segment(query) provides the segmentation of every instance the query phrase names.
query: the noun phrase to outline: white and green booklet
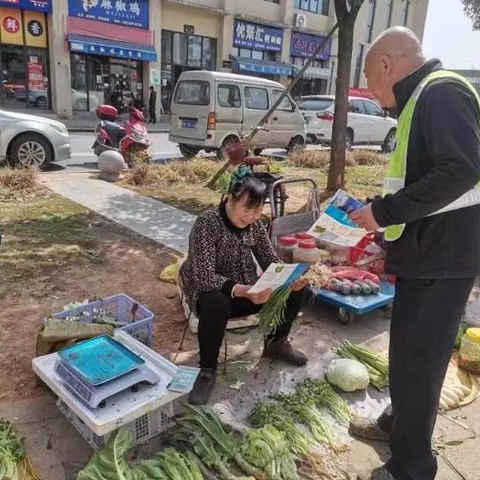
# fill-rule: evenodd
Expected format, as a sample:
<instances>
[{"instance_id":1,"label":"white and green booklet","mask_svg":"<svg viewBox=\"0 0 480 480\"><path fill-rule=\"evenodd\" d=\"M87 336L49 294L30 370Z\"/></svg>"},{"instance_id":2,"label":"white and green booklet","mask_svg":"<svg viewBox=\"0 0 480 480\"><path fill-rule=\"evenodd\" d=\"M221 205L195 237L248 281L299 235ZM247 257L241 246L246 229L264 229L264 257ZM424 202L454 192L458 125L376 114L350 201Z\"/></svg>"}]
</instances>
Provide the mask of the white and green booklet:
<instances>
[{"instance_id":1,"label":"white and green booklet","mask_svg":"<svg viewBox=\"0 0 480 480\"><path fill-rule=\"evenodd\" d=\"M272 263L264 273L260 277L254 286L250 289L248 293L256 293L268 289L274 291L284 286L290 285L307 272L309 268L309 264L300 263L294 264Z\"/></svg>"}]
</instances>

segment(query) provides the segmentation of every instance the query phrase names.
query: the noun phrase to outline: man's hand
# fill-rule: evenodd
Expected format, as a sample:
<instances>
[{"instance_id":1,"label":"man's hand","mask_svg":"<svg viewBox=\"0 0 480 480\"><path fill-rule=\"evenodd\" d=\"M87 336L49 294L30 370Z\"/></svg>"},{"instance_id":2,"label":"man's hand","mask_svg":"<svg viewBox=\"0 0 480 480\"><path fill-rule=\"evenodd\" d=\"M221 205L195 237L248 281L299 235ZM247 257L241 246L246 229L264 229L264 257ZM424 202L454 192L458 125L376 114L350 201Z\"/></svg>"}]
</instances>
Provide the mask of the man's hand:
<instances>
[{"instance_id":1,"label":"man's hand","mask_svg":"<svg viewBox=\"0 0 480 480\"><path fill-rule=\"evenodd\" d=\"M349 218L360 227L368 231L374 231L380 228L380 227L374 217L372 210L372 204L369 204L353 212L349 216Z\"/></svg>"},{"instance_id":2,"label":"man's hand","mask_svg":"<svg viewBox=\"0 0 480 480\"><path fill-rule=\"evenodd\" d=\"M290 287L292 291L296 291L294 292L301 290L306 287L309 283L308 279L303 277L292 283Z\"/></svg>"}]
</instances>

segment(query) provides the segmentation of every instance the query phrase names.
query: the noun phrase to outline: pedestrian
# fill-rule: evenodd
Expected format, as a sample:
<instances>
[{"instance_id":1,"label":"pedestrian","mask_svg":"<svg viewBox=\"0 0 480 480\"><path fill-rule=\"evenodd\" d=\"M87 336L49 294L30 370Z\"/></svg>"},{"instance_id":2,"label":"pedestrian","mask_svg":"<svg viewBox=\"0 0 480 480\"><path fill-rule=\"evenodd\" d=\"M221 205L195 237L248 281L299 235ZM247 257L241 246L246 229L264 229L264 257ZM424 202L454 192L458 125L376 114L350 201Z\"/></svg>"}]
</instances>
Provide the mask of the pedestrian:
<instances>
[{"instance_id":1,"label":"pedestrian","mask_svg":"<svg viewBox=\"0 0 480 480\"><path fill-rule=\"evenodd\" d=\"M391 456L387 463L367 477L372 480L434 480L437 470L437 462L432 450L432 439L442 387L461 318L476 277L480 271L480 194L476 187L480 178L480 98L466 79L444 69L438 59L426 61L420 42L412 31L403 27L394 27L381 34L372 45L366 57L365 70L369 89L385 108L396 108L399 117L395 150L390 159L384 195L351 215L352 220L369 231L385 228L387 244L386 271L397 276L396 293L393 306L389 349L391 406L377 419L356 417L349 426L352 435L375 440L390 440Z\"/></svg>"},{"instance_id":2,"label":"pedestrian","mask_svg":"<svg viewBox=\"0 0 480 480\"><path fill-rule=\"evenodd\" d=\"M149 123L156 123L156 104L157 94L153 86L150 87L149 104Z\"/></svg>"},{"instance_id":3,"label":"pedestrian","mask_svg":"<svg viewBox=\"0 0 480 480\"><path fill-rule=\"evenodd\" d=\"M229 319L258 313L273 292L269 289L256 293L249 293L250 288L259 280L254 257L264 272L271 263L281 263L272 246L265 228L260 220L264 206L266 187L264 183L252 175L249 168L244 167L233 174L228 197L219 206L211 208L198 217L190 233L188 257L180 270L186 297L191 309L199 318L198 335L201 371L189 396L189 403L199 405L207 404L215 383L219 352ZM282 360L297 366L304 366L308 359L303 353L294 349L288 340L291 327L298 316L308 281L302 277L291 286L292 290L284 311L284 321L274 334L267 336L264 343L263 356L272 359Z\"/></svg>"}]
</instances>

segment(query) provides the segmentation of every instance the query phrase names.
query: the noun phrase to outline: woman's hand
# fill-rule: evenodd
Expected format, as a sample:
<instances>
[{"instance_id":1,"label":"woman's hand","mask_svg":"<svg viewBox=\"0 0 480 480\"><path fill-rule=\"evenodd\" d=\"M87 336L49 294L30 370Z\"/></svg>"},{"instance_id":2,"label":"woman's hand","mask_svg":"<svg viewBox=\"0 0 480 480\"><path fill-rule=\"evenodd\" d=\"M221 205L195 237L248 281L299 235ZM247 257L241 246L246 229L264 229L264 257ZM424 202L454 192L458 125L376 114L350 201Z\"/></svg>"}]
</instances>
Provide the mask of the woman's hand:
<instances>
[{"instance_id":1,"label":"woman's hand","mask_svg":"<svg viewBox=\"0 0 480 480\"><path fill-rule=\"evenodd\" d=\"M259 292L253 293L248 293L252 286L237 284L234 288L234 296L237 298L245 298L249 300L256 305L260 305L266 303L270 298L272 294L272 289L267 289Z\"/></svg>"},{"instance_id":2,"label":"woman's hand","mask_svg":"<svg viewBox=\"0 0 480 480\"><path fill-rule=\"evenodd\" d=\"M301 290L306 287L309 283L308 279L304 277L302 277L297 280L290 286L291 290L295 292Z\"/></svg>"},{"instance_id":3,"label":"woman's hand","mask_svg":"<svg viewBox=\"0 0 480 480\"><path fill-rule=\"evenodd\" d=\"M271 289L266 289L259 292L253 293L249 293L248 292L247 297L253 304L257 305L261 305L267 303L270 298L272 294L273 293Z\"/></svg>"}]
</instances>

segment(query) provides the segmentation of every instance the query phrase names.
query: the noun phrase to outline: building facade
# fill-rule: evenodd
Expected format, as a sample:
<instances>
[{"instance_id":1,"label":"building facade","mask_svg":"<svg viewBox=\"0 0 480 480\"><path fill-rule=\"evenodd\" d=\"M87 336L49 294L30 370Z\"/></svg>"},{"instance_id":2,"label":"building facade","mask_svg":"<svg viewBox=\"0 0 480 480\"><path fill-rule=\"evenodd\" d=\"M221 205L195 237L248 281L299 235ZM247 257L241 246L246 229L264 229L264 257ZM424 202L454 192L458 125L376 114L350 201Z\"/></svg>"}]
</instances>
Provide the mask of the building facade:
<instances>
[{"instance_id":1,"label":"building facade","mask_svg":"<svg viewBox=\"0 0 480 480\"><path fill-rule=\"evenodd\" d=\"M101 103L129 104L136 98L148 102L148 88L153 85L158 95L157 109L168 113L173 90L181 73L186 70L207 69L259 76L276 80L286 85L305 63L335 23L333 0L0 0L0 107L54 110L60 118L71 118L75 112L92 111ZM422 38L429 0L365 0L356 24L352 66L351 86L360 90L366 86L363 68L365 54L373 38L390 25L408 25ZM293 93L295 97L310 94L334 93L337 58L335 37L328 42L298 83Z\"/></svg>"}]
</instances>

